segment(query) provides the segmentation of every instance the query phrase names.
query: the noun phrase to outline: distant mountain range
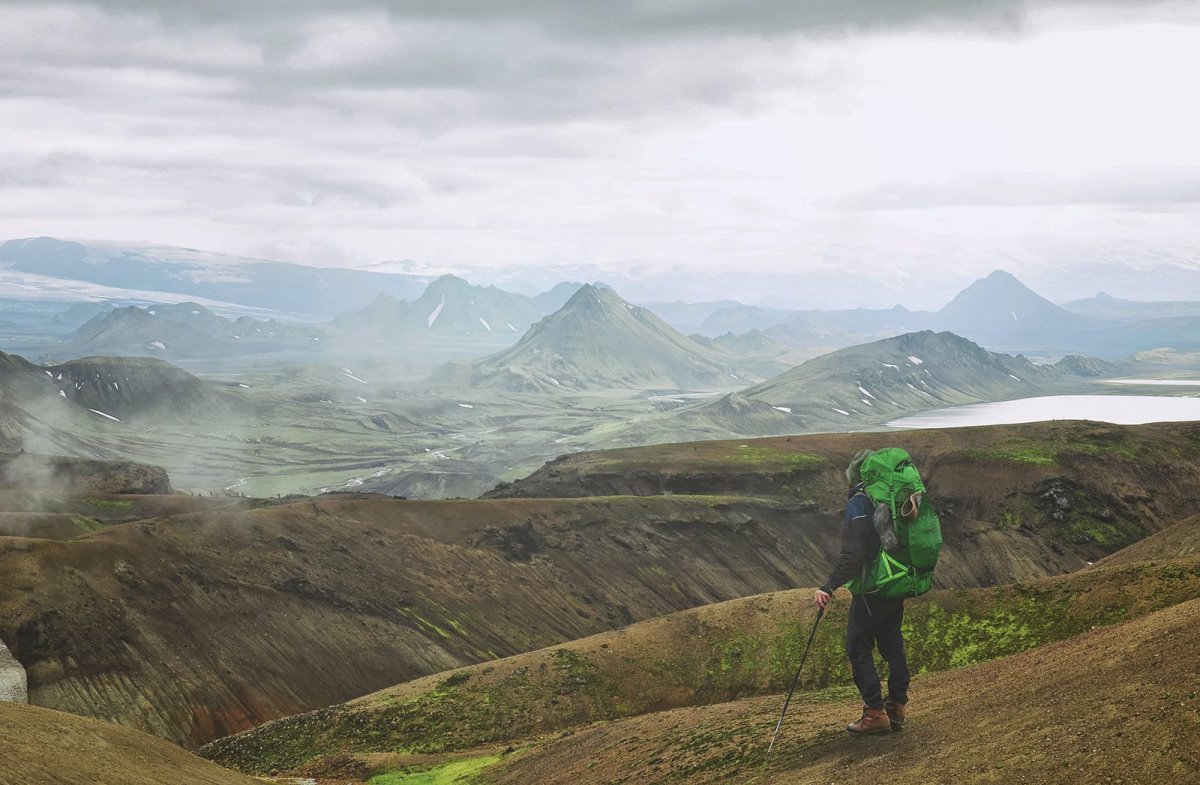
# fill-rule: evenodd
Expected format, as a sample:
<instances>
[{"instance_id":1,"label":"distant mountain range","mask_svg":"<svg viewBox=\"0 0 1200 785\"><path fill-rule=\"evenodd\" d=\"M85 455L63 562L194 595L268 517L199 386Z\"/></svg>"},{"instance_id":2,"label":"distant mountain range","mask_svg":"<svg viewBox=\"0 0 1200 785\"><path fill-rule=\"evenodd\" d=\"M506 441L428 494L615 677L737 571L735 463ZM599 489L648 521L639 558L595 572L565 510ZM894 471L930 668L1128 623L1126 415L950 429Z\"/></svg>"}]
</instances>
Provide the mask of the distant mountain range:
<instances>
[{"instance_id":1,"label":"distant mountain range","mask_svg":"<svg viewBox=\"0 0 1200 785\"><path fill-rule=\"evenodd\" d=\"M520 274L517 267L493 273L474 267L479 280L507 281L523 292L543 290L534 296L476 284L412 264L376 265L369 269L318 268L156 245L109 242L73 242L44 237L11 240L0 245L0 287L10 299L0 300L0 346L30 354L48 350L26 339L30 334L61 337L114 304L206 309L210 312L335 319L335 327L358 333L372 333L385 344L397 334L481 338L501 346L506 335L514 341L539 319L562 308L582 285L562 280L583 272L617 281L634 302L654 302L653 311L676 330L736 344L740 335L759 329L780 351L763 346L763 354L739 355L740 366L770 371L783 362L904 333L928 330L955 332L993 350L1051 359L1075 352L1112 360L1160 347L1183 352L1200 351L1200 302L1134 302L1103 294L1057 306L1000 269L966 287L938 311L913 310L895 303L901 296L895 284L826 271L801 280L795 273L753 276L760 291L779 291L775 301L786 301L797 287L830 303L876 300L880 307L833 310L792 310L742 304L731 298L743 291L745 275L729 271L704 278L728 283L729 299L687 302L695 275L681 267L611 273L591 265L555 266ZM95 344L96 352L150 353L155 342L168 343L164 336L125 334L112 325L111 345ZM282 322L273 325L239 324L214 334L226 341L246 341L248 331L278 340ZM185 348L195 341L186 331L171 338ZM204 328L213 326L176 318L180 324ZM709 344L709 350L743 351Z\"/></svg>"},{"instance_id":2,"label":"distant mountain range","mask_svg":"<svg viewBox=\"0 0 1200 785\"><path fill-rule=\"evenodd\" d=\"M1100 319L1130 321L1172 317L1200 317L1200 302L1178 301L1151 302L1127 300L1114 297L1102 292L1093 297L1063 303L1062 307L1070 312Z\"/></svg>"},{"instance_id":3,"label":"distant mountain range","mask_svg":"<svg viewBox=\"0 0 1200 785\"><path fill-rule=\"evenodd\" d=\"M381 293L367 308L341 315L334 320L334 325L342 329L378 333L430 333L447 335L512 334L514 339L549 312L535 299L501 290L493 286L483 287L473 285L455 275L445 275L430 283L416 300L409 303ZM548 303L557 299L557 293L547 298Z\"/></svg>"},{"instance_id":4,"label":"distant mountain range","mask_svg":"<svg viewBox=\"0 0 1200 785\"><path fill-rule=\"evenodd\" d=\"M1151 347L1193 351L1200 347L1200 303L1171 303L1157 312L1152 306L1103 298L1072 303L1072 310L1055 304L1037 294L1006 271L997 270L971 284L937 312L910 311L899 305L884 309L784 311L739 305L715 311L705 321L700 329L706 336L760 330L778 342L797 347L834 349L900 333L927 330L950 331L995 350L1021 352L1051 357L1080 352L1114 360Z\"/></svg>"},{"instance_id":5,"label":"distant mountain range","mask_svg":"<svg viewBox=\"0 0 1200 785\"><path fill-rule=\"evenodd\" d=\"M481 388L547 392L594 389L681 389L737 386L738 378L732 357L701 345L676 331L649 310L628 303L606 287L585 284L558 311L534 325L517 344L507 350L472 363L449 363L430 377L430 383Z\"/></svg>"},{"instance_id":6,"label":"distant mountain range","mask_svg":"<svg viewBox=\"0 0 1200 785\"><path fill-rule=\"evenodd\" d=\"M342 268L321 268L257 259L247 259L184 248L104 242L81 243L42 237L6 241L0 247L0 269L9 275L20 274L39 277L36 283L47 290L49 300L57 281L83 282L105 288L104 295L142 301L151 292L161 292L288 314L302 314L328 318L353 308L360 308L381 293L401 298L418 296L428 281L429 277L378 273ZM60 296L56 299L79 299L79 287L70 287L71 296Z\"/></svg>"}]
</instances>

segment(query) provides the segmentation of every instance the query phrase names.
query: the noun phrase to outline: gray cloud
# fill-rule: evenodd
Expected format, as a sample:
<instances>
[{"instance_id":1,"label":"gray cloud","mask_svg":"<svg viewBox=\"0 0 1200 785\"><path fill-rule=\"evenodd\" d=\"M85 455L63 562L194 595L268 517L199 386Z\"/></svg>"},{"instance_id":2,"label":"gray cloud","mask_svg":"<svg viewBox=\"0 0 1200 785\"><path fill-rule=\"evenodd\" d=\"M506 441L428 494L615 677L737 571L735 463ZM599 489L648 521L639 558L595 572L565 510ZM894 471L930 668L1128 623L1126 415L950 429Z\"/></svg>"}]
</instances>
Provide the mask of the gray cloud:
<instances>
[{"instance_id":1,"label":"gray cloud","mask_svg":"<svg viewBox=\"0 0 1200 785\"><path fill-rule=\"evenodd\" d=\"M284 11L278 4L235 0L99 0L46 6L63 18L50 32L67 28L71 12L87 24L86 36L43 35L25 43L38 50L38 62L60 68L122 68L169 69L201 77L234 79L247 99L271 102L328 90L436 90L505 94L517 114L522 106L535 119L579 110L578 104L563 99L568 84L584 95L609 80L639 73L664 42L678 46L688 68L677 69L674 96L686 102L723 103L766 75L744 73L739 68L739 52L800 33L819 34L950 26L1010 32L1021 28L1029 14L1038 8L1083 6L1129 10L1172 5L1168 0L818 0L612 0L603 3L544 0L504 3L491 0L339 0L289 0ZM363 21L365 30L391 28L398 33L394 46L351 62L323 63L312 60L311 45L353 17ZM672 96L651 78L641 83L621 80L626 91L654 91L659 99ZM35 9L37 4L0 0L0 8ZM620 102L596 101L592 107L598 111ZM158 37L167 45L150 45Z\"/></svg>"},{"instance_id":2,"label":"gray cloud","mask_svg":"<svg viewBox=\"0 0 1200 785\"><path fill-rule=\"evenodd\" d=\"M465 0L295 0L273 3L238 0L103 0L61 3L0 1L0 206L22 232L147 237L202 246L210 238L235 252L274 243L281 248L342 241L369 254L555 258L577 254L729 257L747 245L782 265L806 239L799 214L837 193L903 174L874 175L851 156L830 156L841 140L827 119L856 116L862 51L879 42L885 57L917 58L928 31L1011 40L1042 23L1038 13L1050 8L1101 7L1104 17L1173 5L1157 0L616 0L605 2ZM879 187L849 200L851 222L874 210L953 203L1018 204L1043 187L1040 204L1111 203L1077 184L978 182L935 188L903 184ZM1104 185L1154 209L1188 184L1141 181ZM33 187L50 191L39 205L24 196ZM972 168L993 166L983 152ZM846 144L871 145L866 133Z\"/></svg>"},{"instance_id":3,"label":"gray cloud","mask_svg":"<svg viewBox=\"0 0 1200 785\"><path fill-rule=\"evenodd\" d=\"M848 197L840 205L853 210L913 210L955 207L1010 207L1076 205L1103 205L1171 209L1185 205L1200 204L1200 171L1119 169L1099 172L1076 178L1055 178L1037 175L983 174L964 176L942 185L899 183L886 184Z\"/></svg>"},{"instance_id":4,"label":"gray cloud","mask_svg":"<svg viewBox=\"0 0 1200 785\"><path fill-rule=\"evenodd\" d=\"M76 175L82 174L91 168L91 160L78 152L57 152L28 161L18 161L11 163L0 162L0 188L52 188L69 186Z\"/></svg>"},{"instance_id":5,"label":"gray cloud","mask_svg":"<svg viewBox=\"0 0 1200 785\"><path fill-rule=\"evenodd\" d=\"M1171 3L1167 0L904 0L840 0L834 3L823 0L609 0L605 2L564 2L560 0L525 0L508 3L485 0L340 0L335 5L325 0L288 0L287 5L239 0L101 0L86 4L109 11L152 15L174 25L249 25L275 31L278 43L286 43L288 24L327 16L332 6L343 12L381 11L397 19L440 23L465 21L471 24L518 24L573 38L601 40L731 34L776 35L808 31L871 30L934 24L948 24L1009 28L1020 25L1030 11L1048 7L1085 7L1133 10ZM0 5L26 5L22 2L5 2Z\"/></svg>"}]
</instances>

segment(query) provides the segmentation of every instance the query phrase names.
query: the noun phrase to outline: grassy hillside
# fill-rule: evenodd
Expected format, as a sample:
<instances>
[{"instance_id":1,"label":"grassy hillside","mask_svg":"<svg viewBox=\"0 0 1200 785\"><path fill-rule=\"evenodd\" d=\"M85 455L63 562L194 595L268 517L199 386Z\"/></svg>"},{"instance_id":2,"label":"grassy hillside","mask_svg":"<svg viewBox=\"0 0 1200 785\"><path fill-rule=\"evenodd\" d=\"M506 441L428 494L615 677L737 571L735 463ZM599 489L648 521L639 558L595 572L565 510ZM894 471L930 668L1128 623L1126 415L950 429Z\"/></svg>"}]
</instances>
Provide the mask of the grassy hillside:
<instances>
[{"instance_id":1,"label":"grassy hillside","mask_svg":"<svg viewBox=\"0 0 1200 785\"><path fill-rule=\"evenodd\" d=\"M1089 568L1098 570L1113 566L1196 558L1200 555L1200 515L1195 515L1183 521L1102 559Z\"/></svg>"},{"instance_id":2,"label":"grassy hillside","mask_svg":"<svg viewBox=\"0 0 1200 785\"><path fill-rule=\"evenodd\" d=\"M6 785L155 785L250 785L260 781L222 768L166 742L138 732L89 719L30 706L0 704L0 781Z\"/></svg>"},{"instance_id":3,"label":"grassy hillside","mask_svg":"<svg viewBox=\"0 0 1200 785\"><path fill-rule=\"evenodd\" d=\"M764 755L783 696L663 713L587 727L512 757L488 770L483 781L491 785L624 783L710 785L733 782L755 785L820 785L876 779L885 766L888 781L908 785L934 782L1023 783L1038 785L1188 781L1200 770L1200 706L1193 660L1179 655L1200 647L1200 600L1192 600L1120 625L974 667L917 677L911 691L910 718L903 733L860 739L845 734L843 725L857 717L856 700L845 692L806 694L793 704L773 757Z\"/></svg>"},{"instance_id":4,"label":"grassy hillside","mask_svg":"<svg viewBox=\"0 0 1200 785\"><path fill-rule=\"evenodd\" d=\"M321 756L375 752L432 753L529 742L569 728L683 707L721 703L753 695L785 691L814 618L809 589L742 599L692 610L557 647L421 679L340 706L273 722L259 729L209 745L202 752L220 763L251 772L293 769ZM1200 597L1200 561L1154 568L1135 566L1071 575L991 589L935 593L908 603L905 621L910 663L916 674L965 666L1038 647ZM847 595L842 593L820 628L799 688L804 691L851 683L842 648Z\"/></svg>"},{"instance_id":5,"label":"grassy hillside","mask_svg":"<svg viewBox=\"0 0 1200 785\"><path fill-rule=\"evenodd\" d=\"M844 494L843 461L873 436L847 434L785 440L666 447L576 457L518 487L593 492L674 490L675 495L425 502L333 496L262 505L146 507L107 520L78 503L38 506L27 498L13 512L66 514L99 521L95 531L67 541L0 536L0 634L28 670L32 702L110 719L190 745L429 674L560 643L687 608L821 582L837 550ZM997 428L938 434L906 434L939 503L947 543L938 577L940 587L959 588L1032 580L1077 569L1193 510L1200 479L1194 439L1186 428L1123 428L1067 423L1045 429Z\"/></svg>"}]
</instances>

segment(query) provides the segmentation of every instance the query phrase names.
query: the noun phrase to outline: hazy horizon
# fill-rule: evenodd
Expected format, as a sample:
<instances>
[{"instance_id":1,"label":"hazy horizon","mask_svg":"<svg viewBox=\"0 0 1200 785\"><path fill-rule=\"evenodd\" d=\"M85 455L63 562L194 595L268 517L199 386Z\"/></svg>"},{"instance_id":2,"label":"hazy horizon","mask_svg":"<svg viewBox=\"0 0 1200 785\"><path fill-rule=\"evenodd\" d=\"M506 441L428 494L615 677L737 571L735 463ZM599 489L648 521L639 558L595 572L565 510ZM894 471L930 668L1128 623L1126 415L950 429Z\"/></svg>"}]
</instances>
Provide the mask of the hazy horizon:
<instances>
[{"instance_id":1,"label":"hazy horizon","mask_svg":"<svg viewBox=\"0 0 1200 785\"><path fill-rule=\"evenodd\" d=\"M0 2L0 111L6 145L0 156L0 239L34 236L139 241L318 266L363 267L389 260L411 260L424 268L463 271L517 266L763 275L745 301L802 303L801 293L780 292L779 276L837 281L860 269L889 281L881 304L933 309L975 278L1003 268L1056 302L1100 292L1137 299L1200 299L1200 148L1200 112L1187 97L1200 66L1200 9L1187 3L987 0L915 5L864 1L827 6L776 2L663 4L631 0L598 10L540 1L515 8L376 0L295 3L284 17L258 4L93 0L69 3Z\"/></svg>"}]
</instances>

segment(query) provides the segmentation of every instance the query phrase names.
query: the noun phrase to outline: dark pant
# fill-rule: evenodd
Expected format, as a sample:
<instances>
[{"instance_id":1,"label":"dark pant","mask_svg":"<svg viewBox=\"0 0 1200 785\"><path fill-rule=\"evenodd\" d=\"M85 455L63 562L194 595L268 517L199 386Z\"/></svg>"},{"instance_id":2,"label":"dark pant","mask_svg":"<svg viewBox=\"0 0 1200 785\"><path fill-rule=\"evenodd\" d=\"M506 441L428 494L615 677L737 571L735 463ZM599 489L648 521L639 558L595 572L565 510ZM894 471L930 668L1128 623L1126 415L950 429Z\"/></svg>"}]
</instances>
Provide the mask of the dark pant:
<instances>
[{"instance_id":1,"label":"dark pant","mask_svg":"<svg viewBox=\"0 0 1200 785\"><path fill-rule=\"evenodd\" d=\"M910 678L901 630L904 600L855 596L851 603L845 643L855 682L866 706L876 709L883 708L880 680L874 661L874 650L876 646L888 665L888 681L889 697L898 702L907 704L907 692Z\"/></svg>"}]
</instances>

